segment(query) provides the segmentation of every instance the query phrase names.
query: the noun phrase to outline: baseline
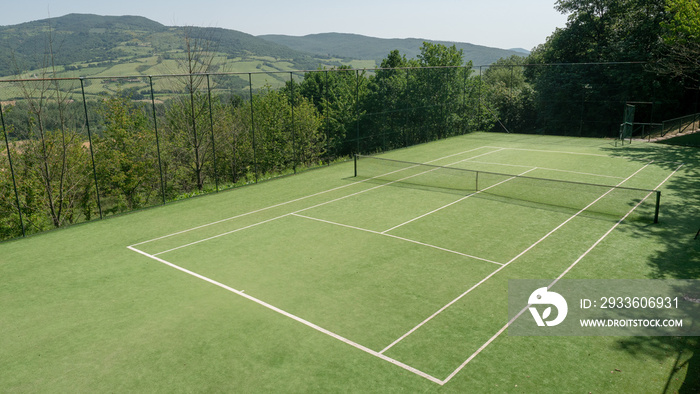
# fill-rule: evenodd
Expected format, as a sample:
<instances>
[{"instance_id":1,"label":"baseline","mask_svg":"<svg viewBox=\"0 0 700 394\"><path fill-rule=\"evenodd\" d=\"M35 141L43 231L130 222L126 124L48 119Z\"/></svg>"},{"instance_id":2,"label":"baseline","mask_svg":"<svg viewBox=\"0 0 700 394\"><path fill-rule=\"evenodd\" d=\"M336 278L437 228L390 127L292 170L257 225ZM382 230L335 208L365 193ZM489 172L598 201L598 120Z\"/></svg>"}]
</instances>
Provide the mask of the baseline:
<instances>
[{"instance_id":1,"label":"baseline","mask_svg":"<svg viewBox=\"0 0 700 394\"><path fill-rule=\"evenodd\" d=\"M605 178L620 179L624 179L623 177L608 175L576 171L568 170L563 170L554 168L542 167L536 167L538 169L556 172L568 173L580 175L592 176ZM510 167L521 167L528 168L533 167L526 165L510 164L490 162L478 161L470 161L470 162L479 164L496 165Z\"/></svg>"},{"instance_id":2,"label":"baseline","mask_svg":"<svg viewBox=\"0 0 700 394\"><path fill-rule=\"evenodd\" d=\"M562 151L546 150L531 149L521 148L504 148L493 146L488 146L488 145L484 147L495 148L493 149L499 148L507 150L530 151L530 152L553 153L570 154L575 155L592 156L599 157L612 158L608 155L591 153L579 152Z\"/></svg>"},{"instance_id":3,"label":"baseline","mask_svg":"<svg viewBox=\"0 0 700 394\"><path fill-rule=\"evenodd\" d=\"M441 380L435 377L404 363L375 351L324 328L263 301L241 291L172 263L163 259L140 250L132 246L128 246L128 249L185 273L214 285L245 298L282 315L292 319L326 335L343 342L357 349L395 365L440 385L444 384Z\"/></svg>"}]
</instances>

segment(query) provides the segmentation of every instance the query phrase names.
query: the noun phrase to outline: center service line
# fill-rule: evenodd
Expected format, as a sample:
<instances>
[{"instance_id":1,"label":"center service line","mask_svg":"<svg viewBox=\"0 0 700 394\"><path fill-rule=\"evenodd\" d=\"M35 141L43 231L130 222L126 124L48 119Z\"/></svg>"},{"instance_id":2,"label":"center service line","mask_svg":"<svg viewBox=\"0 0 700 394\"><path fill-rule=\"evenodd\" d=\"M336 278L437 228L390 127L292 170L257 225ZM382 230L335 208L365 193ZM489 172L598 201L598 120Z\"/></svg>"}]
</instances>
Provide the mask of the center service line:
<instances>
[{"instance_id":1,"label":"center service line","mask_svg":"<svg viewBox=\"0 0 700 394\"><path fill-rule=\"evenodd\" d=\"M549 289L564 276L606 238L613 231L635 210L653 193L651 191L648 195L634 206L589 248L581 255L546 288ZM529 304L524 308L509 321L478 349L442 382L446 383L461 370L474 358L506 330L518 318L532 305ZM685 164L682 164L662 181L655 189L656 191L681 168Z\"/></svg>"},{"instance_id":2,"label":"center service line","mask_svg":"<svg viewBox=\"0 0 700 394\"><path fill-rule=\"evenodd\" d=\"M518 259L526 253L542 242L566 224L578 216L594 204L614 190L615 187L612 188L566 220L523 251L514 257L509 261L494 271L479 282L451 301L396 340L383 349L380 353L384 353L385 352L428 322L476 288L492 277L497 273ZM616 187L621 185L628 180L651 164L651 161L644 166L625 179L620 182Z\"/></svg>"}]
</instances>

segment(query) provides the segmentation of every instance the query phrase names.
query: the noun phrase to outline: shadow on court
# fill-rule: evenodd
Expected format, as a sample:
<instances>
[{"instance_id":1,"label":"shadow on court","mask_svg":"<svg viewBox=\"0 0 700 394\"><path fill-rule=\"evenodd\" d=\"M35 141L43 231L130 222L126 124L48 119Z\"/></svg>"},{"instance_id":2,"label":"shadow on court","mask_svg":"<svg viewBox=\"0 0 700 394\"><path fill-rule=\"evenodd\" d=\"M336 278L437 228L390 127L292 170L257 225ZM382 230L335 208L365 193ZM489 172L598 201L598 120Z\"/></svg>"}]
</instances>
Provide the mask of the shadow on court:
<instances>
[{"instance_id":1,"label":"shadow on court","mask_svg":"<svg viewBox=\"0 0 700 394\"><path fill-rule=\"evenodd\" d=\"M657 251L650 256L647 264L651 267L650 279L682 278L687 279L700 279L700 239L693 239L700 223L700 150L693 148L645 143L636 143L622 148L605 148L612 157L624 157L634 161L645 162L653 160L656 165L673 172L683 162L683 167L664 187L664 193L672 198L662 198L663 203L661 223L634 235L638 237L649 237L648 242L654 243L660 246ZM698 337L630 337L618 341L619 348L632 354L659 360L675 353L676 359L673 368L669 372L664 392L695 393L700 392L700 341Z\"/></svg>"}]
</instances>

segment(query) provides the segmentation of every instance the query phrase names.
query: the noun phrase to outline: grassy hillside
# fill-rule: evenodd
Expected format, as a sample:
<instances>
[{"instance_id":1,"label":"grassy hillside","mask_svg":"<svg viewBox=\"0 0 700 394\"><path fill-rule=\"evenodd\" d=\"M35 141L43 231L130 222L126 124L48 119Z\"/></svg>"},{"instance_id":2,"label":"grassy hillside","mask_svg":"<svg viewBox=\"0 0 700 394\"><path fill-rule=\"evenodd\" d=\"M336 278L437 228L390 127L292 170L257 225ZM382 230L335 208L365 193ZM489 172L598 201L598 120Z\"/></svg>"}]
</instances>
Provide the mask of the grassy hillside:
<instances>
[{"instance_id":1,"label":"grassy hillside","mask_svg":"<svg viewBox=\"0 0 700 394\"><path fill-rule=\"evenodd\" d=\"M463 49L465 61L471 60L474 65L489 65L501 58L513 55L525 56L522 50L507 50L482 46L466 43L427 40L415 38L401 39L383 39L353 34L335 33L324 33L299 37L282 35L261 35L260 38L301 51L311 53L318 56L327 56L358 59L374 60L378 63L387 56L390 51L397 49L409 58L415 58L419 53L424 40L449 46L455 45L459 49Z\"/></svg>"},{"instance_id":2,"label":"grassy hillside","mask_svg":"<svg viewBox=\"0 0 700 394\"><path fill-rule=\"evenodd\" d=\"M48 76L45 68L53 63L57 77L98 76L118 77L123 76L160 74L181 72L172 63L183 53L184 27L169 27L143 17L135 16L103 16L87 14L70 14L63 16L8 26L0 26L0 77L14 76L20 72L30 72L24 76ZM329 33L300 37L269 35L256 37L239 31L220 28L190 27L189 34L195 38L204 38L215 42L215 51L219 53L218 71L284 71L304 69L317 69L320 65L329 67L348 65L358 68L373 68L393 50L397 49L410 58L416 58L424 39L383 39L351 34ZM465 60L470 60L476 65L491 64L500 58L523 53L515 50L506 50L470 44L432 41L450 46L455 45L464 51ZM44 54L53 52L53 58Z\"/></svg>"},{"instance_id":3,"label":"grassy hillside","mask_svg":"<svg viewBox=\"0 0 700 394\"><path fill-rule=\"evenodd\" d=\"M107 16L72 14L64 16L9 26L0 26L0 76L14 75L18 71L39 70L49 65L51 59L44 55L51 49L54 54L55 65L66 71L80 71L78 75L93 75L95 70L83 69L105 67L104 72L112 76L120 76L124 73L145 75L155 71L148 66L156 55L161 61L176 57L182 50L184 29L180 27L168 27L143 17L131 16ZM333 63L333 59L310 55L239 31L216 28L206 28L192 27L189 33L194 38L204 37L216 43L216 50L227 60L259 60L258 64L263 63L262 57L271 62L284 61L283 69L296 69L317 68L320 63ZM115 70L108 70L118 64L134 64Z\"/></svg>"}]
</instances>

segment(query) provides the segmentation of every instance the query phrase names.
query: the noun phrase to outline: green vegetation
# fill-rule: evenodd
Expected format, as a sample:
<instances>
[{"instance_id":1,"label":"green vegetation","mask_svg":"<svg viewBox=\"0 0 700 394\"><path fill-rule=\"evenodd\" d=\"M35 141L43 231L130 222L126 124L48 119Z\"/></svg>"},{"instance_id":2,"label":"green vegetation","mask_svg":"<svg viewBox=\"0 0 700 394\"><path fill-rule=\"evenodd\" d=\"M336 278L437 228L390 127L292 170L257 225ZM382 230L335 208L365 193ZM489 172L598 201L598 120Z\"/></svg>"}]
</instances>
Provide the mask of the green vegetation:
<instances>
[{"instance_id":1,"label":"green vegetation","mask_svg":"<svg viewBox=\"0 0 700 394\"><path fill-rule=\"evenodd\" d=\"M5 391L44 391L437 392L697 392L700 388L700 345L696 337L518 337L499 332L507 320L508 279L555 278L565 272L568 279L649 278L700 278L700 242L692 239L698 230L698 149L670 144L697 143L696 133L660 144L636 143L618 147L612 139L476 132L488 131L616 137L625 104L636 102L638 120L661 121L691 110L698 72L691 58L679 68L664 67L664 54L695 54L697 8L687 1L558 1L556 7L570 14L569 24L526 58L508 55L489 67L474 68L459 46L425 42L414 56L392 48L378 69L353 70L341 57L314 57L235 32L214 29L172 29L141 18L72 15L38 23L0 28L0 57L11 55L9 73L24 67L32 79L0 83L3 136L0 152L0 240L29 236L0 243L1 358L0 387ZM465 182L436 186L414 177L396 184L353 174L352 153L382 153L385 158L459 167L464 169L606 184L662 189L661 223L649 224L650 200L617 226L621 213L638 202L608 198L587 211L577 212L586 192L489 183L503 190L466 197ZM354 347L255 302L252 296L367 348ZM378 357L378 353L443 380L456 373L442 386ZM444 311L391 347L391 343L455 299ZM166 261L219 282L220 287L175 269ZM6 34L20 34L23 45L9 49ZM93 74L96 78L57 80L53 77ZM85 48L64 44L76 38L86 41ZM458 367L485 344L484 349L459 371ZM59 46L70 62L59 61ZM483 281L463 298L454 298Z\"/></svg>"},{"instance_id":2,"label":"green vegetation","mask_svg":"<svg viewBox=\"0 0 700 394\"><path fill-rule=\"evenodd\" d=\"M50 44L61 50L55 52L53 60L58 69L57 77L98 76L119 77L123 76L168 74L172 72L168 61L182 56L185 29L177 27L167 27L142 17L126 16L119 17L75 14L11 26L0 26L0 77L16 76L19 71L26 72L25 76L41 75L46 65L38 54L47 53L47 48ZM222 61L218 63L219 72L234 67L239 62L249 62L244 67L246 72L265 64L277 71L296 69L315 69L320 64L334 66L342 64L335 59L310 55L238 31L214 28L188 28L195 39L204 37L216 42L217 50Z\"/></svg>"},{"instance_id":3,"label":"green vegetation","mask_svg":"<svg viewBox=\"0 0 700 394\"><path fill-rule=\"evenodd\" d=\"M567 26L554 32L545 43L539 46L524 60L516 57L504 59L484 70L484 94L490 98L486 104L491 112L501 120L498 129L519 132L590 136L603 135L613 137L618 134L625 105L629 103L636 105L635 123L659 123L665 120L697 112L697 83L700 70L697 66L697 48L692 26L700 20L700 14L690 12L683 1L597 1L561 0L556 3L557 10L570 15ZM687 55L684 61L678 57L668 57L672 53Z\"/></svg>"},{"instance_id":4,"label":"green vegetation","mask_svg":"<svg viewBox=\"0 0 700 394\"><path fill-rule=\"evenodd\" d=\"M17 77L18 71L22 71L22 78L42 75L46 66L37 54L46 53L50 40L57 49L54 60L58 77L100 76L111 77L170 74L174 72L174 61L183 55L184 28L168 27L142 17L126 16L121 17L74 14L64 16L10 26L0 26L0 77ZM193 36L214 41L219 58L213 71L227 72L314 70L320 66L331 67L350 65L354 68L374 68L390 50L398 49L412 57L419 55L423 39L389 40L350 35L331 34L314 36L313 43L335 50L318 49L297 43L291 36L280 42L281 37L269 36L256 37L240 32L226 29L191 27L190 32ZM457 43L457 48L463 50L466 58L476 64L490 64L500 57L509 56L516 52ZM434 42L448 47L455 43Z\"/></svg>"},{"instance_id":5,"label":"green vegetation","mask_svg":"<svg viewBox=\"0 0 700 394\"><path fill-rule=\"evenodd\" d=\"M247 84L237 74L209 75L218 57L211 42L186 29L183 56L171 60L177 74L168 77L53 80L23 80L13 85L22 98L3 108L4 127L11 142L3 151L15 161L13 182L8 161L2 163L3 193L3 239L42 231L230 187L242 185L324 164L361 152L382 151L461 134L472 129L479 123L467 107L478 100L470 65L463 66L462 51L426 42L418 59L409 61L394 51L384 65L413 68L398 71L382 69L371 75L347 67L296 74L249 74ZM14 195L14 184L18 184L19 208ZM283 88L274 90L267 76ZM107 89L115 93L108 95L101 93Z\"/></svg>"},{"instance_id":6,"label":"green vegetation","mask_svg":"<svg viewBox=\"0 0 700 394\"><path fill-rule=\"evenodd\" d=\"M505 391L545 392L697 392L700 348L696 337L517 337L502 333L443 387L230 292L127 249L129 245L239 215L250 214L135 247L150 254L228 232L233 233L158 256L299 316L324 328L379 351L499 266L385 236L294 216L276 217L324 203L298 214L379 232L465 196L448 189L429 189L405 183L368 190L383 183L354 183L352 163L342 163L293 176L0 244L0 297L3 307L0 383L5 391L59 392L66 391L227 391L482 392ZM435 164L448 164L486 153L490 154L458 165L519 173L525 165L540 167L534 175L545 175L550 168L625 177L654 159L654 163L629 180L633 185L655 187L683 161L687 164L663 185L662 223L624 222L565 276L570 279L644 278L698 278L700 247L692 238L697 230L697 208L691 201L698 193L698 157L695 149L653 144L634 144L621 149L602 139L474 133L392 152L384 157L424 162L451 155ZM506 324L508 278L555 278L614 224L618 218L580 215L385 353L442 380ZM519 253L576 212L551 206L525 204L523 200L485 197L468 199L395 231L396 235L503 262ZM584 176L567 173L568 180Z\"/></svg>"}]
</instances>

